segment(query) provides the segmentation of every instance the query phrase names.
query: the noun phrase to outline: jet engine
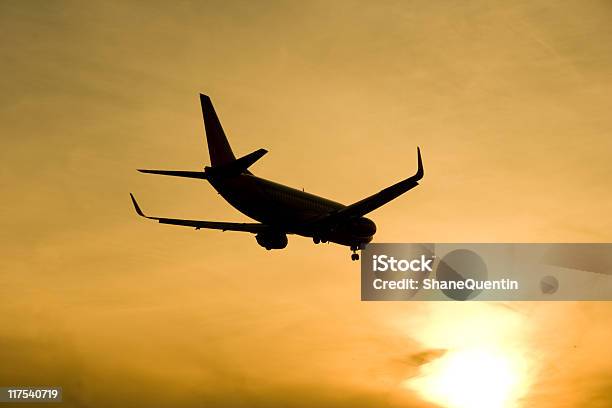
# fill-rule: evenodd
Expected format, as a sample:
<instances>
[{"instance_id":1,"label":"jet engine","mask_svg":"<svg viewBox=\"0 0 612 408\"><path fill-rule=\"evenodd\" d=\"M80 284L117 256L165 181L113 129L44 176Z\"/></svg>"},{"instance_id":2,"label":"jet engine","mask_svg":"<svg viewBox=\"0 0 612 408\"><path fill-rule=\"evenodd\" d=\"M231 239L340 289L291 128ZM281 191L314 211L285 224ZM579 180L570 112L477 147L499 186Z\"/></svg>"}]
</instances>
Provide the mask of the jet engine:
<instances>
[{"instance_id":1,"label":"jet engine","mask_svg":"<svg viewBox=\"0 0 612 408\"><path fill-rule=\"evenodd\" d=\"M270 232L261 232L256 235L256 239L258 244L268 250L275 249L282 249L286 247L288 243L288 239L286 234L282 233Z\"/></svg>"}]
</instances>

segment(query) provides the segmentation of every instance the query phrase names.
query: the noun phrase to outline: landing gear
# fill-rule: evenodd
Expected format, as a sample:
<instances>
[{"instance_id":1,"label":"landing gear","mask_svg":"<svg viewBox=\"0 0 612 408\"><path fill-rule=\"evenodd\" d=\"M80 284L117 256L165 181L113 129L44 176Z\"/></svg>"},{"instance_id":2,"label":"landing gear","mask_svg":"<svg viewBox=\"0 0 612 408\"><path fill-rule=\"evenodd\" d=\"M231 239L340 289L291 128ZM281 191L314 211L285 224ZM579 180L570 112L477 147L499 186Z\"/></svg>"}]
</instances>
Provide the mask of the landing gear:
<instances>
[{"instance_id":1,"label":"landing gear","mask_svg":"<svg viewBox=\"0 0 612 408\"><path fill-rule=\"evenodd\" d=\"M360 259L360 257L357 251L359 248L360 247L356 245L352 245L350 248L353 253L351 255L351 259L352 261L356 261Z\"/></svg>"},{"instance_id":2,"label":"landing gear","mask_svg":"<svg viewBox=\"0 0 612 408\"><path fill-rule=\"evenodd\" d=\"M313 242L316 244L322 243L326 243L328 242L327 239L318 237L313 237Z\"/></svg>"}]
</instances>

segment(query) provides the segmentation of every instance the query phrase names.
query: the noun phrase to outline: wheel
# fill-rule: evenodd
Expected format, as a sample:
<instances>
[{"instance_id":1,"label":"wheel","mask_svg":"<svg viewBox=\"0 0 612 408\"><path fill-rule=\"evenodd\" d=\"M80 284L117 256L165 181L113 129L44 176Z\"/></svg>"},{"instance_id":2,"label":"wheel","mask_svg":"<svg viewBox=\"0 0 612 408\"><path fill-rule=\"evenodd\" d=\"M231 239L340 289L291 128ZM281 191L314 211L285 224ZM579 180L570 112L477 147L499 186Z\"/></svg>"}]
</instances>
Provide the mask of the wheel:
<instances>
[{"instance_id":1,"label":"wheel","mask_svg":"<svg viewBox=\"0 0 612 408\"><path fill-rule=\"evenodd\" d=\"M354 253L352 254L351 255L351 260L355 261L359 260L359 254L355 253Z\"/></svg>"},{"instance_id":2,"label":"wheel","mask_svg":"<svg viewBox=\"0 0 612 408\"><path fill-rule=\"evenodd\" d=\"M321 242L320 238L316 237L313 237L313 240L314 244L319 244Z\"/></svg>"}]
</instances>

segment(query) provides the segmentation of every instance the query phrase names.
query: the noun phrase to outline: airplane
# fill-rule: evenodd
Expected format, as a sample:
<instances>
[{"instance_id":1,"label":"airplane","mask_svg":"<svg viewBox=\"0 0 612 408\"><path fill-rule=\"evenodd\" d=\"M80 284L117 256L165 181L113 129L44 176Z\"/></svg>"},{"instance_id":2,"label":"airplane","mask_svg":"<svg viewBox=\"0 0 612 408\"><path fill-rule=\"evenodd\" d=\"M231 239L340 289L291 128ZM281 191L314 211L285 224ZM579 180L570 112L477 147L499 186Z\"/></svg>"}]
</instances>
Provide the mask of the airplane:
<instances>
[{"instance_id":1,"label":"airplane","mask_svg":"<svg viewBox=\"0 0 612 408\"><path fill-rule=\"evenodd\" d=\"M197 230L204 228L217 230L246 232L254 234L258 244L268 250L285 248L288 243L287 235L293 234L311 238L315 244L330 242L350 247L352 261L360 260L357 252L371 241L376 231L375 223L364 216L417 186L424 174L420 150L417 146L418 169L415 174L366 198L349 205L344 205L334 201L255 176L247 169L268 152L263 148L236 159L210 99L208 95L200 94L200 99L211 166L205 166L203 171L161 170L137 170L144 173L206 180L234 209L259 222L253 223L243 223L208 221L155 217L144 215L133 194L129 193L135 210L139 216L158 221L159 223L191 227Z\"/></svg>"}]
</instances>

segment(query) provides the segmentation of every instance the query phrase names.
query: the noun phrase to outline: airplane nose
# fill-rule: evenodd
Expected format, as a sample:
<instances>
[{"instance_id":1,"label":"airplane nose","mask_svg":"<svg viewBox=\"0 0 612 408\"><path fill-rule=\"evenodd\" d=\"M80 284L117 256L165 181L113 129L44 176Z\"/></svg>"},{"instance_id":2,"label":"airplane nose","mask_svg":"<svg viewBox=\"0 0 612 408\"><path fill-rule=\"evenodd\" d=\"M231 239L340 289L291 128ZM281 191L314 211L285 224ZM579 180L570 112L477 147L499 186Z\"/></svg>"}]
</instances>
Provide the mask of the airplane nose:
<instances>
[{"instance_id":1,"label":"airplane nose","mask_svg":"<svg viewBox=\"0 0 612 408\"><path fill-rule=\"evenodd\" d=\"M366 228L368 231L370 235L374 235L376 233L377 229L376 224L371 220L367 218L365 218L366 223L367 227Z\"/></svg>"},{"instance_id":2,"label":"airplane nose","mask_svg":"<svg viewBox=\"0 0 612 408\"><path fill-rule=\"evenodd\" d=\"M356 229L359 235L364 237L368 236L372 236L374 235L376 231L376 227L375 223L371 220L367 218L363 218L359 219L357 224Z\"/></svg>"}]
</instances>

